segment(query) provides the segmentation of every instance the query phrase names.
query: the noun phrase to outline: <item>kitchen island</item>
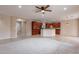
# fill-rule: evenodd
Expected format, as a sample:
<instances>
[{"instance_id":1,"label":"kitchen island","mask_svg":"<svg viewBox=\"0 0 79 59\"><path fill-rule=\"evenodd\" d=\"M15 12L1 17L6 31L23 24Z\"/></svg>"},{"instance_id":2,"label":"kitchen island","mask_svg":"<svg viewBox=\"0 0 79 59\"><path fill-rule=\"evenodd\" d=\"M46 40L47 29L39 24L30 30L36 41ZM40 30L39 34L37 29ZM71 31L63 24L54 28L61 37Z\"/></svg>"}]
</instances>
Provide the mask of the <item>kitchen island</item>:
<instances>
[{"instance_id":1,"label":"kitchen island","mask_svg":"<svg viewBox=\"0 0 79 59\"><path fill-rule=\"evenodd\" d=\"M55 36L55 29L51 29L47 28L49 29L45 28L47 29L41 29L41 36L44 37L51 37Z\"/></svg>"}]
</instances>

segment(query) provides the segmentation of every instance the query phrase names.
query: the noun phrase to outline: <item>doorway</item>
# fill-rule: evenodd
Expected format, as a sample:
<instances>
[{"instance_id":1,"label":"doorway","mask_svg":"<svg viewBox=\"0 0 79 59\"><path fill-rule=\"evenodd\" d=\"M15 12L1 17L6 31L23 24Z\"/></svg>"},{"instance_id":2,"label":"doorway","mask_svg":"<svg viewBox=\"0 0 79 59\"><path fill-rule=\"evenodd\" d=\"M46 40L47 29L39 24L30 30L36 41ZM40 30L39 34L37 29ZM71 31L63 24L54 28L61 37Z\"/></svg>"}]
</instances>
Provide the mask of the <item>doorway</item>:
<instances>
[{"instance_id":1,"label":"doorway","mask_svg":"<svg viewBox=\"0 0 79 59\"><path fill-rule=\"evenodd\" d=\"M22 21L16 21L16 26L17 34L17 38L25 38L26 36L26 22Z\"/></svg>"}]
</instances>

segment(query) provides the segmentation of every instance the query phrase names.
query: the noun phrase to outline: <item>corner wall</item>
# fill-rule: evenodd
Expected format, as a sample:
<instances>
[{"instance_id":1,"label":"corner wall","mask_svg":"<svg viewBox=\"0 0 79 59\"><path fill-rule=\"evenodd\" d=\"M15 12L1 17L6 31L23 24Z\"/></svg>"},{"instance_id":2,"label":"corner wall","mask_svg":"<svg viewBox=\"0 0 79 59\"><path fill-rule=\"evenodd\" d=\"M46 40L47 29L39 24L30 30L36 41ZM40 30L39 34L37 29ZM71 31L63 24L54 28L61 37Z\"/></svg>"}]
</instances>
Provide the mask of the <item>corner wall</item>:
<instances>
[{"instance_id":1,"label":"corner wall","mask_svg":"<svg viewBox=\"0 0 79 59\"><path fill-rule=\"evenodd\" d=\"M10 38L17 38L17 34L16 25L16 19L18 18L11 16L10 19Z\"/></svg>"},{"instance_id":2,"label":"corner wall","mask_svg":"<svg viewBox=\"0 0 79 59\"><path fill-rule=\"evenodd\" d=\"M32 35L32 21L26 21L26 35L27 37L31 37Z\"/></svg>"},{"instance_id":3,"label":"corner wall","mask_svg":"<svg viewBox=\"0 0 79 59\"><path fill-rule=\"evenodd\" d=\"M61 36L79 36L78 34L79 34L78 30L79 31L78 29L79 25L78 26L79 20L65 20L61 22Z\"/></svg>"},{"instance_id":4,"label":"corner wall","mask_svg":"<svg viewBox=\"0 0 79 59\"><path fill-rule=\"evenodd\" d=\"M11 35L10 30L10 17L8 16L0 16L0 41L2 39L6 39L10 38L10 33Z\"/></svg>"}]
</instances>

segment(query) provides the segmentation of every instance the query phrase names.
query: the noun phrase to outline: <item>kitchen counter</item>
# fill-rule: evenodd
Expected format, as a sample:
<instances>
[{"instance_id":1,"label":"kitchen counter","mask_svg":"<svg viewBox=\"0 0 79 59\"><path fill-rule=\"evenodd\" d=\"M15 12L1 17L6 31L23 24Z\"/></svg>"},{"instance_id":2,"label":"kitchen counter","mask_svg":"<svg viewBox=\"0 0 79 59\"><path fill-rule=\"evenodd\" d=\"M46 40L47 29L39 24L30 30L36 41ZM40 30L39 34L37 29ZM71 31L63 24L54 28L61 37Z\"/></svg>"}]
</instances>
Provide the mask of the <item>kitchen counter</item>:
<instances>
[{"instance_id":1,"label":"kitchen counter","mask_svg":"<svg viewBox=\"0 0 79 59\"><path fill-rule=\"evenodd\" d=\"M41 36L46 37L51 37L55 36L55 29L41 29Z\"/></svg>"}]
</instances>

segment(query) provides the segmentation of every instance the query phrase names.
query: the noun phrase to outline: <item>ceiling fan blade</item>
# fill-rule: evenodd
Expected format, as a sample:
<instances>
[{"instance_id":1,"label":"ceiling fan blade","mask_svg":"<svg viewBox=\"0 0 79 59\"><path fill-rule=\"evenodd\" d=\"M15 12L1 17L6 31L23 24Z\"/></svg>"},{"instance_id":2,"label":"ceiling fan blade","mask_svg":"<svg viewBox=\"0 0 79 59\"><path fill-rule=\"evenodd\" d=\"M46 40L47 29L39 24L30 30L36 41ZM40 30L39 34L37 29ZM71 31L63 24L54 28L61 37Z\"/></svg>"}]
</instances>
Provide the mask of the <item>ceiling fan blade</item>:
<instances>
[{"instance_id":1,"label":"ceiling fan blade","mask_svg":"<svg viewBox=\"0 0 79 59\"><path fill-rule=\"evenodd\" d=\"M36 8L41 9L40 7L36 6L35 5Z\"/></svg>"},{"instance_id":2,"label":"ceiling fan blade","mask_svg":"<svg viewBox=\"0 0 79 59\"><path fill-rule=\"evenodd\" d=\"M47 5L44 9L46 9L51 6Z\"/></svg>"},{"instance_id":3,"label":"ceiling fan blade","mask_svg":"<svg viewBox=\"0 0 79 59\"><path fill-rule=\"evenodd\" d=\"M52 12L52 10L44 10L47 11Z\"/></svg>"}]
</instances>

